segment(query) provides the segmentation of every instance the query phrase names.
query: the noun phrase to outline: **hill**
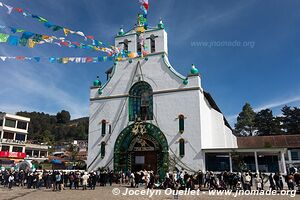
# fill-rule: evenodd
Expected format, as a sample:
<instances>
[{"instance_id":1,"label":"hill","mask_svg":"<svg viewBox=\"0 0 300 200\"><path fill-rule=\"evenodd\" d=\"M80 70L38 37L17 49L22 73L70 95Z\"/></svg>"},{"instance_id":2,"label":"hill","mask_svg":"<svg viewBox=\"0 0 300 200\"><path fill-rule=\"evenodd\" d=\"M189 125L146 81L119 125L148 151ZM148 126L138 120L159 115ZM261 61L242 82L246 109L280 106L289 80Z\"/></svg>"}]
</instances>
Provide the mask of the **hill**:
<instances>
[{"instance_id":1,"label":"hill","mask_svg":"<svg viewBox=\"0 0 300 200\"><path fill-rule=\"evenodd\" d=\"M71 117L68 111L62 111L57 113L57 115L52 115L42 112L28 112L24 111L18 112L15 114L22 116L31 118L31 121L29 127L29 133L27 139L37 142L43 143L56 144L62 142L68 142L74 140L88 140L88 117L85 117L77 119L70 120Z\"/></svg>"}]
</instances>

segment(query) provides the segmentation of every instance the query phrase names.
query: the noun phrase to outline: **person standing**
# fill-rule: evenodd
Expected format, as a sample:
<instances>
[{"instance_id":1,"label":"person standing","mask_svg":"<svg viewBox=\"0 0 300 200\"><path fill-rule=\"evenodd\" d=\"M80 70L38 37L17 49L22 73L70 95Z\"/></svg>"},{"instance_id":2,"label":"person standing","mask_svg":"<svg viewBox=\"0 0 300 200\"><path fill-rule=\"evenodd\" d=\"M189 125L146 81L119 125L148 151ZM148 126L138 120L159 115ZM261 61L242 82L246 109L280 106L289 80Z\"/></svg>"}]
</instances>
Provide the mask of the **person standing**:
<instances>
[{"instance_id":1,"label":"person standing","mask_svg":"<svg viewBox=\"0 0 300 200\"><path fill-rule=\"evenodd\" d=\"M199 190L201 190L203 183L203 173L200 169L197 176L197 178L199 186Z\"/></svg>"},{"instance_id":2,"label":"person standing","mask_svg":"<svg viewBox=\"0 0 300 200\"><path fill-rule=\"evenodd\" d=\"M86 171L85 173L84 171L84 175L82 177L82 182L83 190L86 190L87 188L87 187L89 176Z\"/></svg>"},{"instance_id":3,"label":"person standing","mask_svg":"<svg viewBox=\"0 0 300 200\"><path fill-rule=\"evenodd\" d=\"M57 171L55 177L55 184L54 191L59 191L57 190L61 191L61 180L62 180L60 172Z\"/></svg>"},{"instance_id":4,"label":"person standing","mask_svg":"<svg viewBox=\"0 0 300 200\"><path fill-rule=\"evenodd\" d=\"M8 188L11 189L12 189L12 188L14 181L14 177L13 173L10 173L10 175L8 179Z\"/></svg>"},{"instance_id":5,"label":"person standing","mask_svg":"<svg viewBox=\"0 0 300 200\"><path fill-rule=\"evenodd\" d=\"M255 185L257 190L262 190L262 180L258 174L256 174L254 179Z\"/></svg>"}]
</instances>

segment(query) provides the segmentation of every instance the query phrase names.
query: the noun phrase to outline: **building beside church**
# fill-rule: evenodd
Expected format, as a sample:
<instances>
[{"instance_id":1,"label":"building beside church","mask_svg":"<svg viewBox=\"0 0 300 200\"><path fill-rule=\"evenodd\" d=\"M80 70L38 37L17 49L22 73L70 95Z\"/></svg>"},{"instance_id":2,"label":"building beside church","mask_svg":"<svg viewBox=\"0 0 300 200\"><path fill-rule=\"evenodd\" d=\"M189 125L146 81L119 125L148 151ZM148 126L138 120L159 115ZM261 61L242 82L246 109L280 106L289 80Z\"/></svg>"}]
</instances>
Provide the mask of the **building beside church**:
<instances>
[{"instance_id":1,"label":"building beside church","mask_svg":"<svg viewBox=\"0 0 300 200\"><path fill-rule=\"evenodd\" d=\"M24 117L16 115L4 113L1 113L0 116L0 166L12 166L17 163L23 161L26 156L25 152L29 123L31 119Z\"/></svg>"},{"instance_id":2,"label":"building beside church","mask_svg":"<svg viewBox=\"0 0 300 200\"><path fill-rule=\"evenodd\" d=\"M90 107L88 153L88 170L95 170L102 167L108 167L117 171L126 170L136 171L144 169L153 171L161 175L170 169L176 168L191 171L206 170L205 150L230 149L237 149L237 140L224 116L209 93L205 91L201 84L201 77L194 65L186 77L178 73L171 65L168 58L168 36L161 21L157 27L143 30L139 26L125 33L122 29L115 38L115 46L127 52L136 52L140 56L121 59L115 62L113 68L108 71L108 81L102 85L100 81L96 80L90 90Z\"/></svg>"}]
</instances>

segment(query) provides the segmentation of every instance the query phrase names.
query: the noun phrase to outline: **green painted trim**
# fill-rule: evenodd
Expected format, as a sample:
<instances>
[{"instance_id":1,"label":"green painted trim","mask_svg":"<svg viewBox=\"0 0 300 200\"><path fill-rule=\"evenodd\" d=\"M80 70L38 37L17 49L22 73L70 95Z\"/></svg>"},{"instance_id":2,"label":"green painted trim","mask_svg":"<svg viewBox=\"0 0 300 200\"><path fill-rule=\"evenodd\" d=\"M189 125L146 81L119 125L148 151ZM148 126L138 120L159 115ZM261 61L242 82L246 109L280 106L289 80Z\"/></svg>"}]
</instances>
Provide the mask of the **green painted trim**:
<instances>
[{"instance_id":1,"label":"green painted trim","mask_svg":"<svg viewBox=\"0 0 300 200\"><path fill-rule=\"evenodd\" d=\"M135 138L139 135L134 135L132 132L133 127L137 124L133 123L121 131L115 142L114 151L114 170L117 171L126 170L130 169L131 165L129 161L130 156L129 147L134 138ZM147 137L153 138L160 146L160 149L158 157L157 170L158 174L161 175L161 178L164 178L165 174L168 170L169 162L169 149L168 142L165 136L161 130L157 127L151 123L141 122L141 125L145 126L146 130Z\"/></svg>"}]
</instances>

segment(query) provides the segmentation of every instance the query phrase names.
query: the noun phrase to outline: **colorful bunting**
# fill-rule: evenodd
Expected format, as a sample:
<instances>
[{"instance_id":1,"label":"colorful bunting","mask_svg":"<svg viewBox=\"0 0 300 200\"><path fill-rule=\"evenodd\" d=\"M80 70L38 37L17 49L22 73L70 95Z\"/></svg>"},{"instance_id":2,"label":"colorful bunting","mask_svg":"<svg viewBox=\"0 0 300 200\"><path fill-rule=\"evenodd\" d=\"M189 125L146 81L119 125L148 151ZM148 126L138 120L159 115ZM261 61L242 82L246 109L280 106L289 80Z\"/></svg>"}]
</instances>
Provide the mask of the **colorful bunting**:
<instances>
[{"instance_id":1,"label":"colorful bunting","mask_svg":"<svg viewBox=\"0 0 300 200\"><path fill-rule=\"evenodd\" d=\"M7 41L9 37L9 35L8 34L0 33L0 42L7 42Z\"/></svg>"}]
</instances>

